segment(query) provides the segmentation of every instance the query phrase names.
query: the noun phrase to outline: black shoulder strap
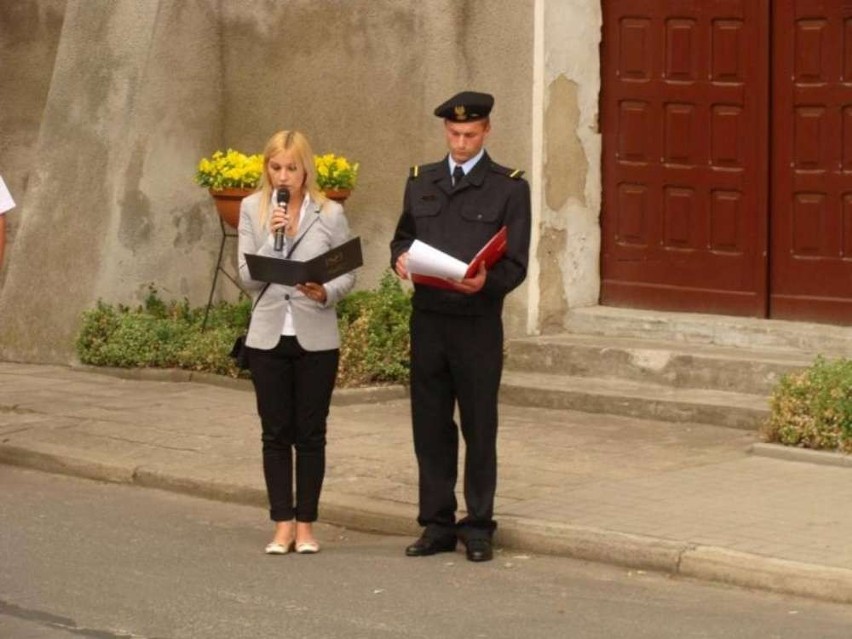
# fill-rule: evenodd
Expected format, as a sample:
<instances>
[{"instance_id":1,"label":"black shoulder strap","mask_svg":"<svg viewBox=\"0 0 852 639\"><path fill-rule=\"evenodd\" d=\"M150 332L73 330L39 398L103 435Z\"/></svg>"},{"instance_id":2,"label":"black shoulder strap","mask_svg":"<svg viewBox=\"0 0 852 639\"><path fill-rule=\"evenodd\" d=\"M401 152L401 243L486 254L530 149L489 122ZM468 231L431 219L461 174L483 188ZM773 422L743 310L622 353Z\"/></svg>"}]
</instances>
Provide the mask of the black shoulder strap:
<instances>
[{"instance_id":1,"label":"black shoulder strap","mask_svg":"<svg viewBox=\"0 0 852 639\"><path fill-rule=\"evenodd\" d=\"M320 211L319 206L315 211L315 217L311 219L311 222L305 230L293 244L288 251L284 259L289 259L292 254L301 241L316 221L318 215Z\"/></svg>"},{"instance_id":2,"label":"black shoulder strap","mask_svg":"<svg viewBox=\"0 0 852 639\"><path fill-rule=\"evenodd\" d=\"M267 282L256 299L253 305L252 306L251 311L253 312L263 295L269 287L271 283Z\"/></svg>"}]
</instances>

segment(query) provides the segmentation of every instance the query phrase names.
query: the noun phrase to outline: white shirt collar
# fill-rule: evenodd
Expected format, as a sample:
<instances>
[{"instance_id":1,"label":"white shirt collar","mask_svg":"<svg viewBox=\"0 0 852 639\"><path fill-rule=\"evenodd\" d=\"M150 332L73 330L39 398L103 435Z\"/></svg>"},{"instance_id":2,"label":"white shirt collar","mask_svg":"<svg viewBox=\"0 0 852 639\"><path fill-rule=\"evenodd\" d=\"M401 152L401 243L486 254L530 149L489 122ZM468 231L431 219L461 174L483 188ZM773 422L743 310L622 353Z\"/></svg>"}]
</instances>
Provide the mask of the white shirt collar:
<instances>
[{"instance_id":1,"label":"white shirt collar","mask_svg":"<svg viewBox=\"0 0 852 639\"><path fill-rule=\"evenodd\" d=\"M466 176L485 154L484 146L477 155L460 165ZM451 155L448 155L450 173L451 175L458 164L454 161Z\"/></svg>"}]
</instances>

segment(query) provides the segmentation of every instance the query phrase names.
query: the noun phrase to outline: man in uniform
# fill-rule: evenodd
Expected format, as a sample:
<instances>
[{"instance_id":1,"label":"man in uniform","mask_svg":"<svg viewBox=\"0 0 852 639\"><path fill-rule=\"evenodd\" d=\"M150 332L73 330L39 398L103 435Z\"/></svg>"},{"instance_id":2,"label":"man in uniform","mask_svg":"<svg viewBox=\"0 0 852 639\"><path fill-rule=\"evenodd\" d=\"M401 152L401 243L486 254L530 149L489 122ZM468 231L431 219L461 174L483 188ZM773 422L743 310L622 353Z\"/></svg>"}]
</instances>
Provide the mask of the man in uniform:
<instances>
[{"instance_id":1,"label":"man in uniform","mask_svg":"<svg viewBox=\"0 0 852 639\"><path fill-rule=\"evenodd\" d=\"M405 549L408 557L454 551L460 538L470 561L487 561L493 558L492 536L496 526L493 516L496 474L497 399L502 370L503 346L502 308L504 297L526 277L531 219L529 188L520 171L497 165L485 151L484 144L491 130L489 117L494 101L492 95L463 91L435 109L434 114L442 119L449 155L437 163L412 167L405 190L403 209L391 246L391 265L401 279L408 279L408 249L416 238L466 263L504 226L508 229L505 255L487 271L483 265L475 275L457 282L449 280L450 288L415 284L411 322L411 400L414 444L419 470L419 524L425 528L421 537ZM453 419L456 402L466 449L464 469L464 496L468 515L456 523L456 486L459 448L458 427Z\"/></svg>"}]
</instances>

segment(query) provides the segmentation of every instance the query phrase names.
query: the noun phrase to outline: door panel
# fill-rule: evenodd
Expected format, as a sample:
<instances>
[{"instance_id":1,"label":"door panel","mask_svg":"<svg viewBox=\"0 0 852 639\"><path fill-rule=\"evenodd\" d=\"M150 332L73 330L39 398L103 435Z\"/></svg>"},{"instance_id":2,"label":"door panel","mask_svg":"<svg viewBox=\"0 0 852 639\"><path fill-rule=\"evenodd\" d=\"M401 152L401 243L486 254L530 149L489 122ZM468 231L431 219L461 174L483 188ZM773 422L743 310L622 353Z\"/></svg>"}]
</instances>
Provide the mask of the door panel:
<instances>
[{"instance_id":1,"label":"door panel","mask_svg":"<svg viewBox=\"0 0 852 639\"><path fill-rule=\"evenodd\" d=\"M775 0L773 27L776 34L790 34L785 37L775 37L773 47L773 98L774 118L771 228L770 312L773 317L852 324L852 2L848 0Z\"/></svg>"},{"instance_id":2,"label":"door panel","mask_svg":"<svg viewBox=\"0 0 852 639\"><path fill-rule=\"evenodd\" d=\"M769 0L615 0L604 2L603 85L601 104L603 140L602 303L672 310L765 315L767 294L767 193Z\"/></svg>"}]
</instances>

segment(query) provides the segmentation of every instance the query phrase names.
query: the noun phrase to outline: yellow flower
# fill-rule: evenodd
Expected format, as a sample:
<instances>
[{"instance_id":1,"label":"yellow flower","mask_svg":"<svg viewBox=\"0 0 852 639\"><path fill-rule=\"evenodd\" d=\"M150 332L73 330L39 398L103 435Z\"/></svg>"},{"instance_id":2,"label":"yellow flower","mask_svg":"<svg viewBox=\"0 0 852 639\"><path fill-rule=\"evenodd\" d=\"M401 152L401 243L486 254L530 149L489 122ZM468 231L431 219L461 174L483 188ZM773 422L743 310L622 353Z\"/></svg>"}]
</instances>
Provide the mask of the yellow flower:
<instances>
[{"instance_id":1,"label":"yellow flower","mask_svg":"<svg viewBox=\"0 0 852 639\"><path fill-rule=\"evenodd\" d=\"M318 185L322 190L343 189L353 189L357 181L359 164L352 163L342 156L337 156L331 152L323 155L316 155L314 159Z\"/></svg>"},{"instance_id":2,"label":"yellow flower","mask_svg":"<svg viewBox=\"0 0 852 639\"><path fill-rule=\"evenodd\" d=\"M216 190L227 188L256 188L260 181L263 169L263 159L261 154L247 155L228 147L225 151L217 150L208 158L202 158L197 165L195 180L199 185ZM354 189L358 177L359 164L350 162L347 158L330 153L314 156L318 187L323 190L340 189Z\"/></svg>"},{"instance_id":3,"label":"yellow flower","mask_svg":"<svg viewBox=\"0 0 852 639\"><path fill-rule=\"evenodd\" d=\"M220 150L215 151L210 158L202 158L199 162L195 178L196 182L201 186L217 190L225 188L255 188L259 183L263 168L263 162L261 154L251 155L246 155L230 148L224 153Z\"/></svg>"}]
</instances>

